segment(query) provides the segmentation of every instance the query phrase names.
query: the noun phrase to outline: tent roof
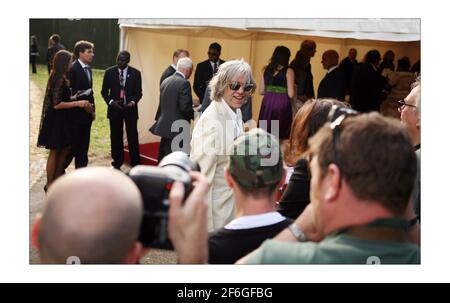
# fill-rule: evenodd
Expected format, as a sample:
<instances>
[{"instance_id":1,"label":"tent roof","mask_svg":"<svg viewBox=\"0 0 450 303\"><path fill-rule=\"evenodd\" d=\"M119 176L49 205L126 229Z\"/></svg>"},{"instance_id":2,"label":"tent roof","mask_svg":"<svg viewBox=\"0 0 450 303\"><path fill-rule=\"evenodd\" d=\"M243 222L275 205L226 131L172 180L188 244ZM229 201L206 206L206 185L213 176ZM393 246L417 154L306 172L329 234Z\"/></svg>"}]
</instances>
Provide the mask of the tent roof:
<instances>
[{"instance_id":1,"label":"tent roof","mask_svg":"<svg viewBox=\"0 0 450 303\"><path fill-rule=\"evenodd\" d=\"M370 40L393 41L403 42L420 40L420 19L415 19L119 19L119 23L121 27L134 27L143 28L166 29L211 28L223 28L250 31L268 32L309 36L316 36L334 38L348 38Z\"/></svg>"}]
</instances>

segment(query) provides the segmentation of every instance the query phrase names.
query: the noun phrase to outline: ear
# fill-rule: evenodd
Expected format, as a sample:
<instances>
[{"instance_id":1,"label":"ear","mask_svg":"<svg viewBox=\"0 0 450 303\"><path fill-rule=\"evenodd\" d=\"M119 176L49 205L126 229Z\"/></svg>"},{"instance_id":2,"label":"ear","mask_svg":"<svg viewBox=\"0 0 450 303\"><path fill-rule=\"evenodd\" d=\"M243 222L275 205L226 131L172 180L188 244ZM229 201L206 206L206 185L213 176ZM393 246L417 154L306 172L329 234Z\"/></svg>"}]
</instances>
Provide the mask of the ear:
<instances>
[{"instance_id":1,"label":"ear","mask_svg":"<svg viewBox=\"0 0 450 303\"><path fill-rule=\"evenodd\" d=\"M333 202L336 200L340 193L342 180L341 181L342 176L339 167L335 164L330 164L328 167L326 176L324 180L325 192L324 198L326 202Z\"/></svg>"},{"instance_id":2,"label":"ear","mask_svg":"<svg viewBox=\"0 0 450 303\"><path fill-rule=\"evenodd\" d=\"M123 263L126 264L138 264L141 256L142 246L142 245L139 241L135 241L132 245L132 246L127 255Z\"/></svg>"},{"instance_id":3,"label":"ear","mask_svg":"<svg viewBox=\"0 0 450 303\"><path fill-rule=\"evenodd\" d=\"M40 223L41 225L42 216L39 214L38 214L35 219L35 221L32 228L31 237L31 243L33 247L39 250L39 240L38 242L39 237Z\"/></svg>"},{"instance_id":4,"label":"ear","mask_svg":"<svg viewBox=\"0 0 450 303\"><path fill-rule=\"evenodd\" d=\"M227 183L230 188L234 188L235 186L235 180L234 182L233 178L230 173L228 168L225 168L224 171L225 178Z\"/></svg>"}]
</instances>

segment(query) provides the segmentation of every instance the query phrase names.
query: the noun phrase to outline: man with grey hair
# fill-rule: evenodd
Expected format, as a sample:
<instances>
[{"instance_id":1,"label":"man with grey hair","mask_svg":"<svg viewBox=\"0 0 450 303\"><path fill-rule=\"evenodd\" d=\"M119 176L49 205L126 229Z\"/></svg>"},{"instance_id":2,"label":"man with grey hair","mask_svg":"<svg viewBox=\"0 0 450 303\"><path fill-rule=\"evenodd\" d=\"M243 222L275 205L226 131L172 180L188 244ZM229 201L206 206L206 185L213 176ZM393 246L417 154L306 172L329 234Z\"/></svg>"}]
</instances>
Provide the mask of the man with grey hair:
<instances>
[{"instance_id":1,"label":"man with grey hair","mask_svg":"<svg viewBox=\"0 0 450 303\"><path fill-rule=\"evenodd\" d=\"M173 61L171 65L165 69L160 78L160 86L164 80L172 75L176 72L176 68L178 61L180 58L189 57L189 51L184 49L176 49L173 54ZM159 105L155 117L155 121L157 121L161 113L161 109Z\"/></svg>"},{"instance_id":2,"label":"man with grey hair","mask_svg":"<svg viewBox=\"0 0 450 303\"><path fill-rule=\"evenodd\" d=\"M141 196L135 184L121 172L107 168L91 167L77 170L58 179L48 191L46 206L41 218L37 219L33 229L32 240L39 249L41 262L45 264L65 264L72 261L79 262L83 264L115 264L122 263L133 264L138 263L142 247L137 240L143 213Z\"/></svg>"},{"instance_id":3,"label":"man with grey hair","mask_svg":"<svg viewBox=\"0 0 450 303\"><path fill-rule=\"evenodd\" d=\"M208 217L208 231L220 229L234 218L234 202L232 190L228 186L224 174L224 169L228 160L227 155L227 150L237 136L243 133L243 127L242 114L240 109L256 88L250 65L243 60L231 60L220 65L217 72L210 81L209 85L211 89L211 103L206 109L197 122L192 134L191 149L191 158L197 162L211 185L207 198L209 204Z\"/></svg>"},{"instance_id":4,"label":"man with grey hair","mask_svg":"<svg viewBox=\"0 0 450 303\"><path fill-rule=\"evenodd\" d=\"M175 121L185 121L187 125L194 117L194 112L192 106L191 86L188 80L192 73L193 67L192 59L185 57L178 60L177 67L177 71L171 76L167 78L161 83L160 92L160 101L159 106L161 109L161 114L150 129L150 132L162 138L159 147L158 162L166 156L176 150L172 150L172 142L173 138L183 132L189 133L189 130L180 129L172 132L172 126ZM177 146L177 150L186 150L185 140L181 140L181 146Z\"/></svg>"},{"instance_id":5,"label":"man with grey hair","mask_svg":"<svg viewBox=\"0 0 450 303\"><path fill-rule=\"evenodd\" d=\"M411 92L404 99L397 102L399 106L400 116L401 122L405 125L412 140L415 150L418 162L418 171L416 177L414 189L412 195L412 201L415 213L420 219L420 156L421 152L420 143L420 120L420 110L421 92L420 77L412 86Z\"/></svg>"}]
</instances>

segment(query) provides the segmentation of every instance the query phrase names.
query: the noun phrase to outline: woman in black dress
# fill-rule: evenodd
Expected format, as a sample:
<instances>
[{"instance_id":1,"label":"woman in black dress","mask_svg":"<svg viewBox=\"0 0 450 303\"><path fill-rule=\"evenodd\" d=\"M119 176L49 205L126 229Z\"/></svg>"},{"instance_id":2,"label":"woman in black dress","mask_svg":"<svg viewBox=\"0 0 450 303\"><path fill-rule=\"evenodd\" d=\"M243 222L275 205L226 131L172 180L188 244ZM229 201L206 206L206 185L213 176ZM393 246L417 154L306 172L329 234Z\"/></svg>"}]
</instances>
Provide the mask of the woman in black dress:
<instances>
[{"instance_id":1,"label":"woman in black dress","mask_svg":"<svg viewBox=\"0 0 450 303\"><path fill-rule=\"evenodd\" d=\"M58 177L63 173L63 163L70 146L69 128L67 116L67 109L75 107L85 108L89 106L89 101L85 100L77 101L72 101L70 89L67 73L71 64L71 53L62 49L54 57L52 70L49 78L45 95L41 118L40 127L37 145L50 150L46 166L47 174L47 184L44 188L44 191Z\"/></svg>"}]
</instances>

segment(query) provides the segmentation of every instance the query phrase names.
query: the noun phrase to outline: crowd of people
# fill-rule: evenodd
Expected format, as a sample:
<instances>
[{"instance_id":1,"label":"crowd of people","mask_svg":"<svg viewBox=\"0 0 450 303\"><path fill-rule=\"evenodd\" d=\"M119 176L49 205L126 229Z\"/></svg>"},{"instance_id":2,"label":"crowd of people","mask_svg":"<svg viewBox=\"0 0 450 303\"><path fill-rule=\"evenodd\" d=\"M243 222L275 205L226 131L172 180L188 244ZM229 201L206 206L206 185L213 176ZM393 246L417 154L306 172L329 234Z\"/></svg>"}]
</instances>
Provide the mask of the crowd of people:
<instances>
[{"instance_id":1,"label":"crowd of people","mask_svg":"<svg viewBox=\"0 0 450 303\"><path fill-rule=\"evenodd\" d=\"M202 105L191 136L190 124L195 114L190 82L194 67L188 50L174 50L172 63L163 73L160 80L160 103L150 132L161 137L158 161L174 151L185 151L200 168L200 172L190 172L195 188L185 197L185 187L176 181L170 189L169 201L168 232L180 263L259 264L265 263L324 264L367 263L375 257L382 263L420 263L420 78L406 77L408 59L401 58L394 73L394 52L387 51L382 61L377 49L367 52L363 63L356 63L357 49L350 49L349 56L340 62L338 53L331 49L322 53L322 63L327 72L315 95L310 61L316 51L316 42L305 39L291 62L289 48L278 45L264 70L258 91L263 97L257 128L249 128L244 117L257 86L250 65L242 59L221 60L221 45L212 42L208 51L208 59L196 65L193 88ZM69 256L78 256L82 263L138 263L143 251L137 237L144 210L138 189L120 170L123 160L123 127L125 122L132 166L139 165L139 144L137 136L138 103L142 96L140 71L128 65L131 55L128 51L119 51L116 64L105 71L101 94L108 107L108 117L110 121L112 166L118 170L86 167L91 123L95 118L91 70L94 44L80 40L75 46L73 54L61 49L54 54L44 105L38 144L50 149L47 167L47 204L33 231L33 243L40 249L42 263L65 263ZM379 112L384 99L397 109L400 119L382 116ZM78 171L61 177L74 156Z\"/></svg>"}]
</instances>

